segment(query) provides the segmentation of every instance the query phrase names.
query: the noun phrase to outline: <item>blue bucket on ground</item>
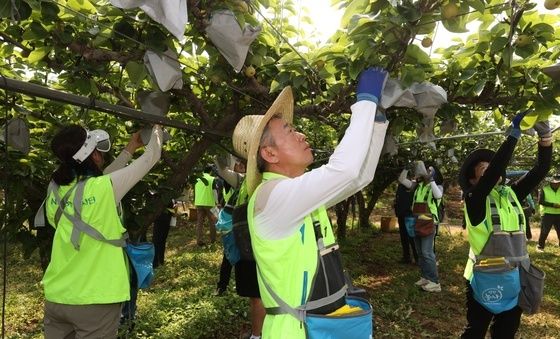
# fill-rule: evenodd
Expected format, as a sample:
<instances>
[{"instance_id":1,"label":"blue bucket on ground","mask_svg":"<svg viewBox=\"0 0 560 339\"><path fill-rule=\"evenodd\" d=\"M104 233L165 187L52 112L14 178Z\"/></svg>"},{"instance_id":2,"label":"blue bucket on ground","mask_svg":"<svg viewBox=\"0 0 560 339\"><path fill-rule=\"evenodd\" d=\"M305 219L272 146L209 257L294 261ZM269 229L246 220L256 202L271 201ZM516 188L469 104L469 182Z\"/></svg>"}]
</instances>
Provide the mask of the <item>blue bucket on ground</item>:
<instances>
[{"instance_id":1,"label":"blue bucket on ground","mask_svg":"<svg viewBox=\"0 0 560 339\"><path fill-rule=\"evenodd\" d=\"M373 324L372 307L370 303L364 299L357 297L346 297L346 304L361 308L363 312L341 316L334 316L311 314L306 315L305 323L307 338L314 339L337 338L368 339L373 338Z\"/></svg>"},{"instance_id":2,"label":"blue bucket on ground","mask_svg":"<svg viewBox=\"0 0 560 339\"><path fill-rule=\"evenodd\" d=\"M416 217L412 216L410 216L404 218L406 230L409 237L415 237L415 231Z\"/></svg>"}]
</instances>

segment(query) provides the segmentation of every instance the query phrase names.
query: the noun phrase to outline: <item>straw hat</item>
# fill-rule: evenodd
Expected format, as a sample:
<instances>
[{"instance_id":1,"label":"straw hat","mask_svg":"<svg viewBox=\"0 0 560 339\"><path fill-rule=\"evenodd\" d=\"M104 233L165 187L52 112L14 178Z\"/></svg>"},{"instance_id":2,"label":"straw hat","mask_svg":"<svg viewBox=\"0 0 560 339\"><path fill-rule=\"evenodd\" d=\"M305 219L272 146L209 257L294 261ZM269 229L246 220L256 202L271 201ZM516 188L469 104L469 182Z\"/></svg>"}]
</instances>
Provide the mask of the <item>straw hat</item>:
<instances>
[{"instance_id":1,"label":"straw hat","mask_svg":"<svg viewBox=\"0 0 560 339\"><path fill-rule=\"evenodd\" d=\"M290 86L284 88L264 115L252 115L244 116L237 124L233 133L232 143L234 149L239 156L247 160L246 172L247 190L250 197L262 180L262 175L257 167L257 154L261 137L266 126L273 116L278 114L285 120L290 123L293 121L293 94Z\"/></svg>"},{"instance_id":2,"label":"straw hat","mask_svg":"<svg viewBox=\"0 0 560 339\"><path fill-rule=\"evenodd\" d=\"M487 149L477 149L469 154L463 163L460 169L459 174L458 181L460 186L463 191L471 186L469 179L473 166L483 161L490 162L494 156L495 152L491 150Z\"/></svg>"}]
</instances>

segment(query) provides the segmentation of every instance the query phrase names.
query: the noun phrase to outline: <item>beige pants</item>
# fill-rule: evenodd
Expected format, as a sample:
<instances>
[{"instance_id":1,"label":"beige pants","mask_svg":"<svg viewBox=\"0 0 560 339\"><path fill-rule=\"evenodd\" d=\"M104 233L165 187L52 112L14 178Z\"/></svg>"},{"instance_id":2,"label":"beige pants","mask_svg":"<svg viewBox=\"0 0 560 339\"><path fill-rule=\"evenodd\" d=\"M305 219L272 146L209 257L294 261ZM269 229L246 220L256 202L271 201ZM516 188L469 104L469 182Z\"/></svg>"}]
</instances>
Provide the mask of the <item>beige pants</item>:
<instances>
[{"instance_id":1,"label":"beige pants","mask_svg":"<svg viewBox=\"0 0 560 339\"><path fill-rule=\"evenodd\" d=\"M119 324L122 303L82 305L71 305L59 304L45 301L45 306L44 327L46 339L69 339L73 338L86 339L95 339L100 338L107 339L116 338Z\"/></svg>"},{"instance_id":2,"label":"beige pants","mask_svg":"<svg viewBox=\"0 0 560 339\"><path fill-rule=\"evenodd\" d=\"M197 206L197 226L196 231L197 243L203 243L203 239L205 219L207 219L209 225L210 233L210 241L215 243L216 239L216 227L215 229L216 218L211 211L211 207Z\"/></svg>"}]
</instances>

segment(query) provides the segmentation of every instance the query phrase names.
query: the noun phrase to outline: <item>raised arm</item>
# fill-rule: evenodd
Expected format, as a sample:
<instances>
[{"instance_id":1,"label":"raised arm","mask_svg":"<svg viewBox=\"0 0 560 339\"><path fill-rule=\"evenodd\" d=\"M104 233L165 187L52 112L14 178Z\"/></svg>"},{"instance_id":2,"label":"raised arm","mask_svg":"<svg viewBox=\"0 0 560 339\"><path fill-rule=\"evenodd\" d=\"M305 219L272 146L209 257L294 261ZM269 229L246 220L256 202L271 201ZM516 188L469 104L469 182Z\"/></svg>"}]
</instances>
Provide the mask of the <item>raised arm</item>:
<instances>
[{"instance_id":1,"label":"raised arm","mask_svg":"<svg viewBox=\"0 0 560 339\"><path fill-rule=\"evenodd\" d=\"M143 146L142 141L140 137L140 133L139 131L132 134L131 138L123 151L115 158L113 162L104 169L103 173L108 174L125 167L127 163L131 160L134 153L137 149Z\"/></svg>"},{"instance_id":2,"label":"raised arm","mask_svg":"<svg viewBox=\"0 0 560 339\"><path fill-rule=\"evenodd\" d=\"M139 181L144 177L160 158L162 145L162 128L158 125L154 125L149 143L145 148L145 152L138 158L129 165L123 168L110 173L116 202L119 202L130 189Z\"/></svg>"},{"instance_id":3,"label":"raised arm","mask_svg":"<svg viewBox=\"0 0 560 339\"><path fill-rule=\"evenodd\" d=\"M552 158L552 137L548 121L542 121L537 123L534 127L540 137L538 149L538 154L536 163L532 169L520 180L511 187L516 194L518 199L522 199L528 195L546 176L551 166Z\"/></svg>"},{"instance_id":4,"label":"raised arm","mask_svg":"<svg viewBox=\"0 0 560 339\"><path fill-rule=\"evenodd\" d=\"M282 238L294 232L299 228L304 217L319 207L324 205L328 207L354 194L373 179L388 124L385 117L381 112L377 112L377 97L365 95L361 97L360 86L365 81L371 81L379 85L379 96L386 77L386 73L377 71L378 79L368 79L361 76L358 88L358 102L351 107L352 113L350 124L341 141L330 158L327 164L297 177L267 182L257 193L255 212L258 225L263 225L256 230L262 237L275 239Z\"/></svg>"}]
</instances>

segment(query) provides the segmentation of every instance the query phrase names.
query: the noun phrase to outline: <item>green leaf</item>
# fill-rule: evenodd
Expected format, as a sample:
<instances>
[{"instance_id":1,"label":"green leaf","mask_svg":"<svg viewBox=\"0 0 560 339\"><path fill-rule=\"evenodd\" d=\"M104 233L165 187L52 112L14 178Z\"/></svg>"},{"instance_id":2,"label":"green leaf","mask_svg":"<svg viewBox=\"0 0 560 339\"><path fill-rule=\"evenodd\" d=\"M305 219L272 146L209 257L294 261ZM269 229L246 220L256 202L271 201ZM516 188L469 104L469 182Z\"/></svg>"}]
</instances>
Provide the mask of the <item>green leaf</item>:
<instances>
[{"instance_id":1,"label":"green leaf","mask_svg":"<svg viewBox=\"0 0 560 339\"><path fill-rule=\"evenodd\" d=\"M429 34L435 31L435 29L437 22L436 17L433 15L423 15L417 25L418 29L417 34Z\"/></svg>"},{"instance_id":2,"label":"green leaf","mask_svg":"<svg viewBox=\"0 0 560 339\"><path fill-rule=\"evenodd\" d=\"M269 93L272 93L277 91L281 88L281 84L278 81L274 80L272 80L270 88Z\"/></svg>"},{"instance_id":3,"label":"green leaf","mask_svg":"<svg viewBox=\"0 0 560 339\"><path fill-rule=\"evenodd\" d=\"M352 17L353 16L358 13L364 13L366 12L366 8L369 6L370 2L369 0L355 0L350 2L350 3L346 9L341 19L340 27L346 28Z\"/></svg>"},{"instance_id":4,"label":"green leaf","mask_svg":"<svg viewBox=\"0 0 560 339\"><path fill-rule=\"evenodd\" d=\"M419 46L412 44L407 46L407 49L405 53L405 61L409 64L429 64L431 63L431 59L427 53L422 50Z\"/></svg>"},{"instance_id":5,"label":"green leaf","mask_svg":"<svg viewBox=\"0 0 560 339\"><path fill-rule=\"evenodd\" d=\"M23 38L26 40L33 40L35 39L40 40L44 40L49 34L45 28L39 23L35 21L33 21L29 26L25 32L23 34Z\"/></svg>"},{"instance_id":6,"label":"green leaf","mask_svg":"<svg viewBox=\"0 0 560 339\"><path fill-rule=\"evenodd\" d=\"M123 19L123 20L116 22L113 27L114 33L113 35L118 38L123 38L123 36L128 36L126 37L134 38L136 34L136 30L135 29L130 23Z\"/></svg>"},{"instance_id":7,"label":"green leaf","mask_svg":"<svg viewBox=\"0 0 560 339\"><path fill-rule=\"evenodd\" d=\"M95 14L96 12L96 8L92 5L90 1L86 0L68 0L67 4L72 9L81 13L90 14Z\"/></svg>"},{"instance_id":8,"label":"green leaf","mask_svg":"<svg viewBox=\"0 0 560 339\"><path fill-rule=\"evenodd\" d=\"M490 47L490 52L494 54L495 54L503 50L506 46L508 42L508 38L504 37L496 37L492 42L491 46Z\"/></svg>"},{"instance_id":9,"label":"green leaf","mask_svg":"<svg viewBox=\"0 0 560 339\"><path fill-rule=\"evenodd\" d=\"M422 13L412 4L411 3L407 4L403 1L403 5L397 5L397 12L405 19L409 22L413 22L418 20L422 17Z\"/></svg>"},{"instance_id":10,"label":"green leaf","mask_svg":"<svg viewBox=\"0 0 560 339\"><path fill-rule=\"evenodd\" d=\"M29 63L34 64L35 64L42 60L52 49L52 47L48 46L43 46L45 47L41 47L37 48L30 53L28 58L27 59Z\"/></svg>"},{"instance_id":11,"label":"green leaf","mask_svg":"<svg viewBox=\"0 0 560 339\"><path fill-rule=\"evenodd\" d=\"M409 65L402 67L401 73L401 77L400 79L404 87L408 87L412 84L418 82L418 83L423 81L426 79L426 75L424 71L422 69Z\"/></svg>"},{"instance_id":12,"label":"green leaf","mask_svg":"<svg viewBox=\"0 0 560 339\"><path fill-rule=\"evenodd\" d=\"M83 78L78 78L73 80L73 84L78 92L85 95L90 94L91 87L90 80L91 79Z\"/></svg>"},{"instance_id":13,"label":"green leaf","mask_svg":"<svg viewBox=\"0 0 560 339\"><path fill-rule=\"evenodd\" d=\"M145 78L147 76L147 72L143 64L133 61L129 61L125 67L125 69L131 82L134 86L134 87L138 87Z\"/></svg>"},{"instance_id":14,"label":"green leaf","mask_svg":"<svg viewBox=\"0 0 560 339\"><path fill-rule=\"evenodd\" d=\"M50 22L58 20L58 15L60 11L59 7L55 4L50 2L41 2L41 16L44 20L45 21Z\"/></svg>"},{"instance_id":15,"label":"green leaf","mask_svg":"<svg viewBox=\"0 0 560 339\"><path fill-rule=\"evenodd\" d=\"M469 6L473 8L479 12L483 14L485 12L486 6L484 1L480 0L467 0L466 2Z\"/></svg>"},{"instance_id":16,"label":"green leaf","mask_svg":"<svg viewBox=\"0 0 560 339\"><path fill-rule=\"evenodd\" d=\"M32 13L32 9L28 3L22 0L17 0L13 1L13 5L15 5L15 8L12 7L12 0L4 0L0 2L0 18L8 18L12 19L19 21L28 19Z\"/></svg>"}]
</instances>

